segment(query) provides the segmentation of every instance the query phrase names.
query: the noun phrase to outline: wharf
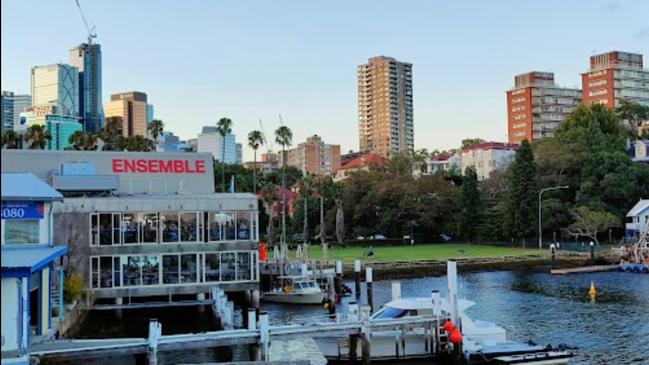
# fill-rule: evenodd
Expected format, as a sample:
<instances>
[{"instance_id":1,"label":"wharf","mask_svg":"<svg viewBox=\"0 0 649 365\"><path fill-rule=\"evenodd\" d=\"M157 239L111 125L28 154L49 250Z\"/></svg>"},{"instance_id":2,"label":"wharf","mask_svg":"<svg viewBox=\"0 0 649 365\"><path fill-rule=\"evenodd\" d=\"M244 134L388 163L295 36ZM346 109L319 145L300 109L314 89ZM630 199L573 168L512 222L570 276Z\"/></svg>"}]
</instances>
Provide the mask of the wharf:
<instances>
[{"instance_id":1,"label":"wharf","mask_svg":"<svg viewBox=\"0 0 649 365\"><path fill-rule=\"evenodd\" d=\"M591 266L571 268L559 269L552 269L550 274L557 275L563 275L577 273L586 273L599 272L612 271L617 269L619 265L599 265L595 266Z\"/></svg>"}]
</instances>

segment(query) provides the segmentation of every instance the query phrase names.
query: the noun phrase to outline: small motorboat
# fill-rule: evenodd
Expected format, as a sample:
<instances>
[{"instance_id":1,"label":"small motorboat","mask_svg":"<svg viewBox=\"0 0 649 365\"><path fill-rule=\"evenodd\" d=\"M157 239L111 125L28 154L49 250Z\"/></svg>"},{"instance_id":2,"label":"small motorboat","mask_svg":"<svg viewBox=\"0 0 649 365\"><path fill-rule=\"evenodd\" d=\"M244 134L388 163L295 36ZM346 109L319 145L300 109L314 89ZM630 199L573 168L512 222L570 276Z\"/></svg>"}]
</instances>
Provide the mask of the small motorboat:
<instances>
[{"instance_id":1,"label":"small motorboat","mask_svg":"<svg viewBox=\"0 0 649 365\"><path fill-rule=\"evenodd\" d=\"M268 292L262 293L261 300L267 302L294 304L323 304L326 294L320 287L315 280L307 276L281 276L279 278L282 285Z\"/></svg>"},{"instance_id":2,"label":"small motorboat","mask_svg":"<svg viewBox=\"0 0 649 365\"><path fill-rule=\"evenodd\" d=\"M512 342L507 339L505 329L490 322L478 320L474 321L466 315L465 310L474 305L473 301L458 299L458 309L462 327L462 341L463 353L469 364L506 364L551 365L566 364L573 355L569 352L527 343ZM408 331L400 334L401 349L395 349L395 331L384 331L372 332L371 361L394 361L399 350L398 358L402 361L431 358L432 356L427 344L431 336L423 328ZM410 317L432 317L434 312L431 298L399 298L388 303L370 317L370 322ZM316 343L327 359L335 361L343 361L348 360L349 345L347 338L325 337L318 337ZM449 304L445 298L441 298L441 312L443 317L450 315ZM362 354L359 346L357 355L359 359Z\"/></svg>"}]
</instances>

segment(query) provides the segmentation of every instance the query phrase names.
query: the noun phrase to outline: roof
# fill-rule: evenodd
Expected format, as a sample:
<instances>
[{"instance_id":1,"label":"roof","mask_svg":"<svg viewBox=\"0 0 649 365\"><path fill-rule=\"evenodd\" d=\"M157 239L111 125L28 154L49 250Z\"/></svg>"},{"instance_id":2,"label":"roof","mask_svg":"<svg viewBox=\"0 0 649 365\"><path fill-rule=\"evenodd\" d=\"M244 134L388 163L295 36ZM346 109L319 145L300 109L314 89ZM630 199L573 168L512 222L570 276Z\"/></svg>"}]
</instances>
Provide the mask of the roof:
<instances>
[{"instance_id":1,"label":"roof","mask_svg":"<svg viewBox=\"0 0 649 365\"><path fill-rule=\"evenodd\" d=\"M636 205L627 213L626 217L636 216L640 214L640 213L648 209L649 209L649 199L640 199Z\"/></svg>"},{"instance_id":2,"label":"roof","mask_svg":"<svg viewBox=\"0 0 649 365\"><path fill-rule=\"evenodd\" d=\"M384 164L385 160L379 154L369 153L352 159L339 168L340 170L344 170L363 167L366 166L379 166Z\"/></svg>"},{"instance_id":3,"label":"roof","mask_svg":"<svg viewBox=\"0 0 649 365\"><path fill-rule=\"evenodd\" d=\"M2 173L1 180L1 197L3 201L59 201L63 200L63 196L53 188L42 180L30 173Z\"/></svg>"},{"instance_id":4,"label":"roof","mask_svg":"<svg viewBox=\"0 0 649 365\"><path fill-rule=\"evenodd\" d=\"M432 309L432 299L429 297L417 297L415 298L400 298L390 302L386 303L385 306L387 307L405 310L413 310ZM471 301L462 299L458 299L458 306L460 311L463 311L472 306L476 303ZM448 308L448 304L446 298L441 298L441 305L444 309Z\"/></svg>"},{"instance_id":5,"label":"roof","mask_svg":"<svg viewBox=\"0 0 649 365\"><path fill-rule=\"evenodd\" d=\"M1 261L3 274L8 271L22 271L32 273L46 266L51 262L64 255L69 251L66 246L52 246L45 244L8 244L1 247Z\"/></svg>"},{"instance_id":6,"label":"roof","mask_svg":"<svg viewBox=\"0 0 649 365\"><path fill-rule=\"evenodd\" d=\"M462 150L463 152L473 150L479 149L483 150L494 149L516 149L520 146L517 144L497 142L484 142L486 143L482 143L471 145L466 147Z\"/></svg>"}]
</instances>

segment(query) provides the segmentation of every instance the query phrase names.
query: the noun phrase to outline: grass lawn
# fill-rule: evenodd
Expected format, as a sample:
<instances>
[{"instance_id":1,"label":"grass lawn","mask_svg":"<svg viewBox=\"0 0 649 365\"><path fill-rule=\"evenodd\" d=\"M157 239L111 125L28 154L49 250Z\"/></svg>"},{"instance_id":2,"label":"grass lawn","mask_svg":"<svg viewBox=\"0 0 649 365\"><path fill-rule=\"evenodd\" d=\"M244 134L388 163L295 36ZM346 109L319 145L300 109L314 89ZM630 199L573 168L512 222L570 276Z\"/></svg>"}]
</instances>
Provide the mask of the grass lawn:
<instances>
[{"instance_id":1,"label":"grass lawn","mask_svg":"<svg viewBox=\"0 0 649 365\"><path fill-rule=\"evenodd\" d=\"M357 259L361 259L365 261L376 261L380 262L399 261L434 260L439 260L455 258L488 257L511 256L522 256L541 255L547 253L544 251L540 251L536 249L530 249L462 244L420 244L412 246L399 246L377 247L373 248L374 254L373 258L368 259L364 257L367 251L367 247L349 247L343 248L337 247L329 249L328 256L328 260L341 260L345 262L351 262ZM311 244L309 250L309 259L320 259L322 252L321 245ZM294 256L296 252L289 253Z\"/></svg>"}]
</instances>

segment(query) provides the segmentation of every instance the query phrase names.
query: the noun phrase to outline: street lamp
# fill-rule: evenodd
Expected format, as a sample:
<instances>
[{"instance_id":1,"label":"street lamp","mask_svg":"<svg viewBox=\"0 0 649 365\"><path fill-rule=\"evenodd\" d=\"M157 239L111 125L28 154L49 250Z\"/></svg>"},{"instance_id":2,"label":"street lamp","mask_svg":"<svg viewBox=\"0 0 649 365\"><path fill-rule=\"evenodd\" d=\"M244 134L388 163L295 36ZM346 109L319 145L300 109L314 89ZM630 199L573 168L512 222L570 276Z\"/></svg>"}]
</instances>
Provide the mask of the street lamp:
<instances>
[{"instance_id":1,"label":"street lamp","mask_svg":"<svg viewBox=\"0 0 649 365\"><path fill-rule=\"evenodd\" d=\"M539 208L538 216L539 214L538 223L538 230L539 228L538 237L538 243L539 249L542 249L542 212L541 207L542 203L542 195L544 192L552 190L565 189L569 188L569 186L565 185L563 186L559 186L546 188L542 189L539 193L538 202L538 210Z\"/></svg>"}]
</instances>

